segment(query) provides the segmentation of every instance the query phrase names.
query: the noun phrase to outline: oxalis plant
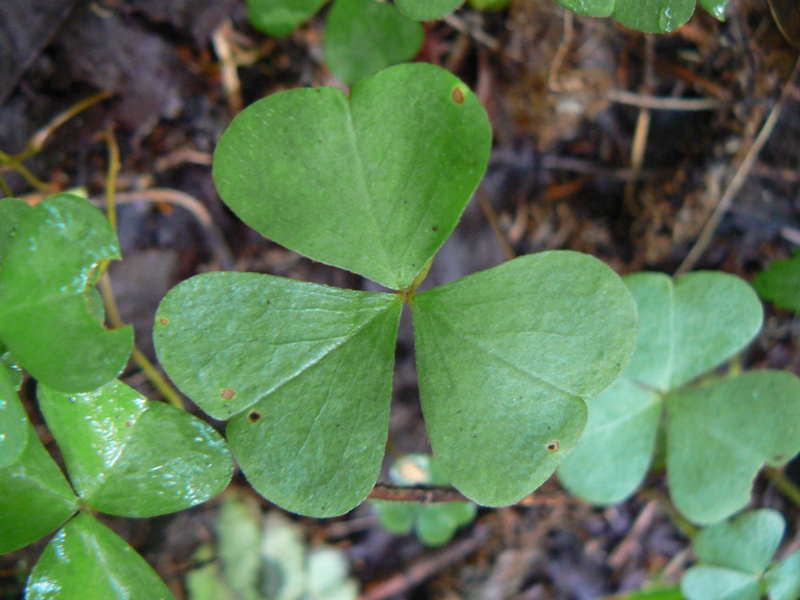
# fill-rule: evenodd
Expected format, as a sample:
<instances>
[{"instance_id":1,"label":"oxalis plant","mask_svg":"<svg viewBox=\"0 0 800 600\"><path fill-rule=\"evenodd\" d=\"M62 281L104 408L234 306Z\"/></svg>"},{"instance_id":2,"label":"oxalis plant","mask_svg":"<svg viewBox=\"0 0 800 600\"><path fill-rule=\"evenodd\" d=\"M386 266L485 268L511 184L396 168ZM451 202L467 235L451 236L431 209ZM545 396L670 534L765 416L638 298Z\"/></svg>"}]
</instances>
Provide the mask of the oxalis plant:
<instances>
[{"instance_id":1,"label":"oxalis plant","mask_svg":"<svg viewBox=\"0 0 800 600\"><path fill-rule=\"evenodd\" d=\"M762 326L762 307L753 289L738 277L718 272L696 272L674 279L655 273L636 273L623 279L637 301L639 320L637 351L620 378L601 394L589 401L589 419L583 436L574 451L559 468L559 479L570 491L595 504L617 504L635 492L653 464L666 466L670 496L677 509L693 523L708 524L722 520L748 505L752 481L763 465L782 466L800 451L800 380L788 372L763 370L720 378L711 372L750 342Z\"/></svg>"},{"instance_id":2,"label":"oxalis plant","mask_svg":"<svg viewBox=\"0 0 800 600\"><path fill-rule=\"evenodd\" d=\"M93 284L104 261L120 256L116 236L104 216L81 197L63 194L47 199L34 208L14 199L0 199L0 333L3 361L0 365L0 553L14 551L56 530L27 582L27 599L64 598L102 599L124 595L152 599L173 598L165 585L137 553L93 516L94 511L129 517L148 517L178 511L205 501L225 488L234 469L227 444L215 430L195 417L165 404L150 401L114 378L125 364L133 342L130 328L111 331L103 328L103 305ZM36 376L39 407L61 452L69 477L68 481L36 435L18 396L23 368Z\"/></svg>"},{"instance_id":3,"label":"oxalis plant","mask_svg":"<svg viewBox=\"0 0 800 600\"><path fill-rule=\"evenodd\" d=\"M242 112L224 133L214 154L213 173L221 197L243 221L273 240L312 259L352 271L395 291L382 293L339 289L262 274L227 272L198 275L172 288L158 309L154 333L159 360L175 383L209 415L228 422L226 431L234 456L256 491L290 511L318 517L341 515L362 502L377 480L387 437L395 343L400 313L407 304L413 315L421 402L430 440L443 473L454 486L478 504L495 506L515 503L544 482L579 439L587 416L586 402L616 379L634 350L637 314L633 298L618 276L598 259L561 250L526 256L434 289L417 291L433 256L452 231L487 166L491 137L487 116L474 94L451 73L427 64L398 65L359 82L348 96L333 88L291 90L264 98Z\"/></svg>"},{"instance_id":4,"label":"oxalis plant","mask_svg":"<svg viewBox=\"0 0 800 600\"><path fill-rule=\"evenodd\" d=\"M393 62L384 62L383 67L406 60L414 54L410 26L399 24L408 20L428 21L441 19L463 5L465 0L396 0L391 4L382 0L376 1L382 8L375 8L376 0L335 0L326 27L325 51L326 59L334 73L341 77L349 61L370 61L377 63L390 57ZM665 33L675 30L690 19L698 4L719 20L724 20L724 10L730 0L555 0L558 4L579 15L593 17L612 17L620 23L637 31L653 33ZM286 35L321 9L327 0L247 0L250 18L255 26L270 35ZM478 9L499 9L507 6L508 2L500 1L470 0L469 4ZM356 41L360 42L362 52L366 43L377 54L369 58L358 58ZM369 14L377 18L377 29L365 30L364 26ZM387 35L391 37L394 44L388 42ZM401 57L404 52L408 54L405 58Z\"/></svg>"}]
</instances>

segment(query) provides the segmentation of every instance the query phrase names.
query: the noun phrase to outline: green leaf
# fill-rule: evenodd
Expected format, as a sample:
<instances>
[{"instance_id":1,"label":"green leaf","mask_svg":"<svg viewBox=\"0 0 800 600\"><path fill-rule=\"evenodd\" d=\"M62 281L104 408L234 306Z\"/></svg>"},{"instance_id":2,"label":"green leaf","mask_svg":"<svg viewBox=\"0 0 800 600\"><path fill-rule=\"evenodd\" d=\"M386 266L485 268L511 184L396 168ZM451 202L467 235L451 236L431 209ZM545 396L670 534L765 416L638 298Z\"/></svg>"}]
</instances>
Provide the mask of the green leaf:
<instances>
[{"instance_id":1,"label":"green leaf","mask_svg":"<svg viewBox=\"0 0 800 600\"><path fill-rule=\"evenodd\" d=\"M22 453L16 462L0 471L0 554L10 552L28 545L58 528L78 509L77 500L64 476L37 437L33 427L29 424L28 441Z\"/></svg>"},{"instance_id":2,"label":"green leaf","mask_svg":"<svg viewBox=\"0 0 800 600\"><path fill-rule=\"evenodd\" d=\"M0 338L26 370L43 383L60 390L70 392L91 390L112 380L126 365L133 343L132 327L107 331L89 311L87 291L98 262L120 257L116 236L102 213L82 198L65 193L43 201L23 219L7 248L0 275Z\"/></svg>"},{"instance_id":3,"label":"green leaf","mask_svg":"<svg viewBox=\"0 0 800 600\"><path fill-rule=\"evenodd\" d=\"M326 0L246 0L249 18L253 26L268 35L277 36L284 36L289 34L298 26L312 16L325 4Z\"/></svg>"},{"instance_id":4,"label":"green leaf","mask_svg":"<svg viewBox=\"0 0 800 600\"><path fill-rule=\"evenodd\" d=\"M12 198L0 199L0 270L2 267L6 249L16 232L21 221L32 212L32 208L27 204L20 200Z\"/></svg>"},{"instance_id":5,"label":"green leaf","mask_svg":"<svg viewBox=\"0 0 800 600\"><path fill-rule=\"evenodd\" d=\"M188 413L166 404L147 400L133 389L116 380L94 391L70 396L39 386L39 404L47 423L61 450L72 482L80 497L93 508L118 516L147 517L175 512L202 503L222 491L232 476L233 466L227 444L213 428Z\"/></svg>"},{"instance_id":6,"label":"green leaf","mask_svg":"<svg viewBox=\"0 0 800 600\"><path fill-rule=\"evenodd\" d=\"M698 0L699 5L716 18L721 21L725 20L724 10L730 0Z\"/></svg>"},{"instance_id":7,"label":"green leaf","mask_svg":"<svg viewBox=\"0 0 800 600\"><path fill-rule=\"evenodd\" d=\"M612 16L623 25L639 31L653 33L664 33L672 31L687 22L695 10L695 0L555 0L566 8L580 15L595 17L605 17ZM702 2L703 6L707 8L712 8L712 14L718 15L720 0L707 0Z\"/></svg>"},{"instance_id":8,"label":"green leaf","mask_svg":"<svg viewBox=\"0 0 800 600\"><path fill-rule=\"evenodd\" d=\"M118 536L87 513L81 513L67 523L49 543L31 574L27 585L26 600L54 600L58 598L80 598L84 600L107 600L113 598L124 598L128 600L170 600L174 598L166 586L142 557Z\"/></svg>"},{"instance_id":9,"label":"green leaf","mask_svg":"<svg viewBox=\"0 0 800 600\"><path fill-rule=\"evenodd\" d=\"M785 530L785 522L781 514L773 510L763 509L741 514L731 520L714 524L704 529L696 535L693 541L693 549L701 564L688 570L681 581L681 587L688 600L758 600L762 597L760 581L775 552L779 546Z\"/></svg>"},{"instance_id":10,"label":"green leaf","mask_svg":"<svg viewBox=\"0 0 800 600\"><path fill-rule=\"evenodd\" d=\"M477 512L477 506L469 502L454 502L450 503L439 503L420 506L415 526L416 535L425 546L442 546L451 540L458 528L469 523L474 519Z\"/></svg>"},{"instance_id":11,"label":"green leaf","mask_svg":"<svg viewBox=\"0 0 800 600\"><path fill-rule=\"evenodd\" d=\"M458 9L464 2L464 0L395 0L396 6L411 19L422 21L438 20Z\"/></svg>"},{"instance_id":12,"label":"green leaf","mask_svg":"<svg viewBox=\"0 0 800 600\"><path fill-rule=\"evenodd\" d=\"M583 254L556 251L526 256L415 296L412 301L421 399L429 436L440 466L457 489L480 504L496 506L515 503L546 480L564 456L575 447L586 420L585 399L596 395L616 378L632 354L636 336L636 310L631 295L614 272L598 260Z\"/></svg>"},{"instance_id":13,"label":"green leaf","mask_svg":"<svg viewBox=\"0 0 800 600\"><path fill-rule=\"evenodd\" d=\"M782 308L796 312L800 312L800 251L791 258L771 263L769 267L757 276L753 284L761 297Z\"/></svg>"},{"instance_id":14,"label":"green leaf","mask_svg":"<svg viewBox=\"0 0 800 600\"><path fill-rule=\"evenodd\" d=\"M336 0L327 17L323 49L326 64L334 74L348 84L352 84L363 78L374 74L386 68L409 60L417 53L423 42L423 28L420 24L405 17L394 5L373 0Z\"/></svg>"},{"instance_id":15,"label":"green leaf","mask_svg":"<svg viewBox=\"0 0 800 600\"><path fill-rule=\"evenodd\" d=\"M798 600L800 597L800 551L796 551L767 572L765 578L767 585L770 600Z\"/></svg>"},{"instance_id":16,"label":"green leaf","mask_svg":"<svg viewBox=\"0 0 800 600\"><path fill-rule=\"evenodd\" d=\"M330 516L345 513L364 499L377 478L387 435L395 340L402 303L396 295L343 290L266 275L241 273L214 273L192 278L170 291L157 312L155 342L163 366L180 388L213 417L224 418L241 413L228 424L228 437L236 459L253 486L268 499L289 510L315 516Z\"/></svg>"},{"instance_id":17,"label":"green leaf","mask_svg":"<svg viewBox=\"0 0 800 600\"><path fill-rule=\"evenodd\" d=\"M784 464L800 451L800 430L796 425L800 420L800 379L781 371L752 371L736 377L671 394L667 401L668 434L667 439L667 465L671 498L676 506L687 518L697 523L714 523L746 506L749 501L752 481L763 464L778 466Z\"/></svg>"},{"instance_id":18,"label":"green leaf","mask_svg":"<svg viewBox=\"0 0 800 600\"><path fill-rule=\"evenodd\" d=\"M396 535L407 535L411 530L418 512L419 504L414 502L388 501L375 500L370 502L377 515L381 525L385 529L389 532Z\"/></svg>"},{"instance_id":19,"label":"green leaf","mask_svg":"<svg viewBox=\"0 0 800 600\"><path fill-rule=\"evenodd\" d=\"M690 568L684 575L681 581L681 589L687 600L760 600L761 596L758 578L752 575L720 567L702 565Z\"/></svg>"},{"instance_id":20,"label":"green leaf","mask_svg":"<svg viewBox=\"0 0 800 600\"><path fill-rule=\"evenodd\" d=\"M29 430L25 410L20 401L9 371L0 361L0 469L11 465L20 455L23 451L27 442Z\"/></svg>"},{"instance_id":21,"label":"green leaf","mask_svg":"<svg viewBox=\"0 0 800 600\"><path fill-rule=\"evenodd\" d=\"M214 154L214 178L221 197L245 223L281 244L315 260L353 271L395 290L407 287L448 237L486 169L492 136L485 110L471 91L447 70L421 63L395 66L360 81L351 91L350 99L334 88L298 89L271 95L245 109L224 133Z\"/></svg>"},{"instance_id":22,"label":"green leaf","mask_svg":"<svg viewBox=\"0 0 800 600\"><path fill-rule=\"evenodd\" d=\"M770 563L779 546L785 530L785 521L781 514L776 511L768 509L761 509L743 513L728 521L713 524L699 532L693 540L693 550L701 562L760 576Z\"/></svg>"},{"instance_id":23,"label":"green leaf","mask_svg":"<svg viewBox=\"0 0 800 600\"><path fill-rule=\"evenodd\" d=\"M651 463L664 404L665 395L716 367L740 350L758 333L762 318L761 305L753 291L743 280L727 274L714 272L697 272L673 280L663 274L641 273L625 276L624 281L636 300L639 317L639 328L636 351L621 378L599 396L588 401L589 417L585 432L574 452L559 466L559 478L569 490L593 503L610 504L624 500L641 484Z\"/></svg>"},{"instance_id":24,"label":"green leaf","mask_svg":"<svg viewBox=\"0 0 800 600\"><path fill-rule=\"evenodd\" d=\"M588 400L589 415L585 431L574 451L559 465L558 474L561 483L574 494L593 504L606 505L619 503L631 495L642 483L650 467L663 405L662 398L657 394L642 387L628 377L623 376L618 379L604 392L595 398Z\"/></svg>"},{"instance_id":25,"label":"green leaf","mask_svg":"<svg viewBox=\"0 0 800 600\"><path fill-rule=\"evenodd\" d=\"M504 10L510 6L512 0L468 0L469 5L477 10L486 11L500 11Z\"/></svg>"}]
</instances>

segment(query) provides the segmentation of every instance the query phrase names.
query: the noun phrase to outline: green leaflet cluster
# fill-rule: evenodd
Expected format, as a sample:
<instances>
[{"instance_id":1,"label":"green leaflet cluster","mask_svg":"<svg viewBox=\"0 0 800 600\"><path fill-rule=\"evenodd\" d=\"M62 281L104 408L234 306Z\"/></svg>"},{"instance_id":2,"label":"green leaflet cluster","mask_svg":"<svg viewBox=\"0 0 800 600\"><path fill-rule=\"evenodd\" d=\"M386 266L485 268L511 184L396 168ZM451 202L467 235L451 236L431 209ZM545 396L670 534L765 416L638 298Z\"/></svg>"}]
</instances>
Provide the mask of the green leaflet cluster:
<instances>
[{"instance_id":1,"label":"green leaflet cluster","mask_svg":"<svg viewBox=\"0 0 800 600\"><path fill-rule=\"evenodd\" d=\"M348 84L352 84L387 67L407 61L417 54L423 43L423 29L421 24L404 15L394 4L371 0L335 0L327 16L323 48L325 62L334 74ZM294 29L321 9L326 0L247 0L249 18L254 27L269 35L282 36L290 34Z\"/></svg>"},{"instance_id":2,"label":"green leaflet cluster","mask_svg":"<svg viewBox=\"0 0 800 600\"><path fill-rule=\"evenodd\" d=\"M235 119L220 141L214 157L213 173L222 198L246 223L276 241L315 260L347 269L399 292L379 293L343 290L251 273L211 273L192 278L170 291L156 314L155 341L161 362L174 382L208 414L229 421L226 434L237 461L256 490L284 508L315 517L342 514L362 502L376 481L387 437L395 340L401 309L406 301L412 308L423 411L434 451L448 480L478 504L513 504L540 485L578 441L586 419L585 400L599 393L620 374L634 349L636 326L635 302L619 278L598 259L571 252L552 252L524 257L424 293L414 291L428 262L452 231L487 166L491 135L486 114L474 94L452 74L428 64L399 65L359 82L348 97L334 89L303 89L280 93L257 102Z\"/></svg>"},{"instance_id":3,"label":"green leaflet cluster","mask_svg":"<svg viewBox=\"0 0 800 600\"><path fill-rule=\"evenodd\" d=\"M329 22L326 28L325 54L332 71L344 80L351 83L382 68L411 58L419 47L413 45L417 35L408 24L408 20L425 21L441 19L464 4L464 0L394 0L394 7L386 5L378 11L374 8L375 0L335 0L330 14L338 13L336 27ZM694 12L697 4L719 20L724 20L724 10L730 0L555 0L563 7L579 15L593 17L612 17L622 24L635 30L652 33L666 33L674 30L687 22ZM270 35L286 35L322 8L326 0L248 0L250 18L255 26ZM469 3L479 9L504 7L508 2L489 2L477 0ZM369 23L367 14L381 17L371 31L363 28L363 23ZM367 59L377 66L374 70L361 70L358 63ZM363 52L366 47L372 56L366 59L359 56L358 48ZM386 43L386 35L394 37L394 43ZM339 59L335 63L330 60L334 55ZM350 78L353 73L359 74L354 80Z\"/></svg>"},{"instance_id":4,"label":"green leaflet cluster","mask_svg":"<svg viewBox=\"0 0 800 600\"><path fill-rule=\"evenodd\" d=\"M800 596L800 551L795 552L776 564L771 561L784 535L786 524L780 513L769 509L761 509L743 513L730 520L707 527L695 536L692 546L699 563L685 573L681 581L681 590L687 600L723 599L728 600L759 600L767 594L771 600L798 600Z\"/></svg>"},{"instance_id":5,"label":"green leaflet cluster","mask_svg":"<svg viewBox=\"0 0 800 600\"><path fill-rule=\"evenodd\" d=\"M718 272L696 272L673 280L659 273L638 273L623 278L636 300L639 314L639 337L636 353L622 376L604 392L589 402L589 418L585 433L575 450L559 468L559 478L570 491L596 504L614 504L628 497L639 487L655 457L665 455L669 489L674 505L691 521L704 524L717 522L740 510L749 502L751 482L763 464L781 466L800 451L800 379L783 371L755 371L722 379L710 376L697 382L697 378L713 370L749 343L761 328L762 307L752 288L739 278Z\"/></svg>"},{"instance_id":6,"label":"green leaflet cluster","mask_svg":"<svg viewBox=\"0 0 800 600\"><path fill-rule=\"evenodd\" d=\"M666 33L674 30L687 22L693 14L697 4L719 20L724 20L724 9L730 0L555 0L562 6L580 15L594 17L612 17L625 26L639 31L651 33Z\"/></svg>"},{"instance_id":7,"label":"green leaflet cluster","mask_svg":"<svg viewBox=\"0 0 800 600\"><path fill-rule=\"evenodd\" d=\"M115 234L102 214L81 197L63 194L45 200L33 208L15 199L0 199L0 353L4 357L0 365L0 553L14 551L58 529L28 580L27 599L70 597L103 600L123 592L138 598L169 598L173 597L142 557L92 516L90 509L116 515L144 517L179 511L209 499L227 486L233 467L228 445L211 427L187 413L146 399L114 378L125 365L132 346L131 328L112 331L104 329L102 300L94 287L99 262L120 256ZM38 404L66 464L69 483L38 438L17 395L23 377L17 362L37 378Z\"/></svg>"},{"instance_id":8,"label":"green leaflet cluster","mask_svg":"<svg viewBox=\"0 0 800 600\"><path fill-rule=\"evenodd\" d=\"M405 502L373 500L371 504L379 519L382 527L392 533L399 535L407 535L413 530L422 544L428 546L440 546L449 542L457 530L473 521L477 513L477 506L470 502L445 502L426 504L415 502ZM449 486L449 482L437 463L435 457L424 454L410 454L398 458L393 464L389 472L390 479L397 485L443 487Z\"/></svg>"}]
</instances>

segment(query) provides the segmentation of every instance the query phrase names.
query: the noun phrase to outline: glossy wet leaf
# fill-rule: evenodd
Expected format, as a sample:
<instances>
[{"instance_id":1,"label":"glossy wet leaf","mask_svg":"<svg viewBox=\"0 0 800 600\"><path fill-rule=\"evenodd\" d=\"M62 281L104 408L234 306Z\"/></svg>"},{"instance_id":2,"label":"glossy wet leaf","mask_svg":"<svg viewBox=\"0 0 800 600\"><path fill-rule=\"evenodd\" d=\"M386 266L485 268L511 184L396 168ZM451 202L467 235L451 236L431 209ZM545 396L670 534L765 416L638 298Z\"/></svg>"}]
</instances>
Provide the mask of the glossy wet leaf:
<instances>
[{"instance_id":1,"label":"glossy wet leaf","mask_svg":"<svg viewBox=\"0 0 800 600\"><path fill-rule=\"evenodd\" d=\"M750 489L754 478L763 465L780 466L787 462L800 451L800 430L796 425L800 420L800 379L784 371L751 371L735 377L696 388L686 389L670 395L667 401L668 434L667 439L667 464L670 494L675 505L687 518L697 523L713 523L745 507L750 500Z\"/></svg>"},{"instance_id":2,"label":"glossy wet leaf","mask_svg":"<svg viewBox=\"0 0 800 600\"><path fill-rule=\"evenodd\" d=\"M464 2L464 0L395 0L396 6L411 19L422 21L438 20L458 9Z\"/></svg>"},{"instance_id":3,"label":"glossy wet leaf","mask_svg":"<svg viewBox=\"0 0 800 600\"><path fill-rule=\"evenodd\" d=\"M362 501L377 479L387 434L395 340L402 303L396 295L343 290L266 275L241 273L214 273L193 278L172 289L163 302L156 317L155 342L163 365L176 384L207 412L220 419L239 414L228 424L228 438L237 461L255 489L286 509L320 517L344 513Z\"/></svg>"},{"instance_id":4,"label":"glossy wet leaf","mask_svg":"<svg viewBox=\"0 0 800 600\"><path fill-rule=\"evenodd\" d=\"M48 544L31 574L27 585L26 600L55 600L61 598L80 598L84 600L108 600L112 598L124 598L128 600L170 600L174 598L164 583L142 557L122 539L87 513L81 513L66 524Z\"/></svg>"},{"instance_id":5,"label":"glossy wet leaf","mask_svg":"<svg viewBox=\"0 0 800 600\"><path fill-rule=\"evenodd\" d=\"M767 269L759 274L754 281L753 285L761 297L782 308L796 312L800 312L800 253L796 253L792 258L771 263Z\"/></svg>"},{"instance_id":6,"label":"glossy wet leaf","mask_svg":"<svg viewBox=\"0 0 800 600\"><path fill-rule=\"evenodd\" d=\"M633 352L636 335L636 312L633 298L615 273L596 258L572 252L549 252L526 256L415 296L412 302L422 405L429 436L440 466L455 487L479 504L500 505L515 503L544 482L578 441L586 420L585 399L595 396L618 376Z\"/></svg>"},{"instance_id":7,"label":"glossy wet leaf","mask_svg":"<svg viewBox=\"0 0 800 600\"><path fill-rule=\"evenodd\" d=\"M67 395L39 386L39 405L61 450L71 480L80 497L95 509L118 516L146 517L170 513L190 507L210 499L224 489L232 475L233 465L227 445L220 435L207 424L186 412L160 402L149 401L131 388L116 380L99 389L85 394Z\"/></svg>"},{"instance_id":8,"label":"glossy wet leaf","mask_svg":"<svg viewBox=\"0 0 800 600\"><path fill-rule=\"evenodd\" d=\"M221 197L247 224L281 244L315 260L353 271L396 290L408 286L449 235L486 169L492 136L486 114L475 95L450 72L422 63L394 66L359 82L348 97L334 88L298 89L272 95L246 108L223 134L214 156L214 178Z\"/></svg>"},{"instance_id":9,"label":"glossy wet leaf","mask_svg":"<svg viewBox=\"0 0 800 600\"><path fill-rule=\"evenodd\" d=\"M605 17L612 16L623 25L639 31L654 33L665 33L676 29L688 21L695 9L696 0L555 0L561 5L579 15L595 17ZM700 5L706 10L719 19L723 19L725 6L729 0L700 0Z\"/></svg>"},{"instance_id":10,"label":"glossy wet leaf","mask_svg":"<svg viewBox=\"0 0 800 600\"><path fill-rule=\"evenodd\" d=\"M24 217L6 249L0 276L0 338L24 368L40 381L63 391L85 391L97 388L115 377L126 365L133 343L133 332L130 327L109 331L90 313L87 293L96 265L101 261L120 257L116 236L102 213L83 198L61 193L43 201Z\"/></svg>"},{"instance_id":11,"label":"glossy wet leaf","mask_svg":"<svg viewBox=\"0 0 800 600\"><path fill-rule=\"evenodd\" d=\"M651 464L659 424L664 407L664 395L689 382L719 365L744 347L760 329L762 317L761 305L752 289L738 277L716 272L698 272L681 277L674 281L665 275L653 273L638 273L624 277L624 281L636 300L639 318L639 327L636 352L619 380L597 397L588 401L589 417L584 435L575 450L559 468L559 478L570 491L596 504L611 504L624 500L639 486Z\"/></svg>"},{"instance_id":12,"label":"glossy wet leaf","mask_svg":"<svg viewBox=\"0 0 800 600\"><path fill-rule=\"evenodd\" d=\"M297 27L311 17L325 4L326 0L246 0L249 18L253 26L266 34L276 36L285 36L289 34Z\"/></svg>"},{"instance_id":13,"label":"glossy wet leaf","mask_svg":"<svg viewBox=\"0 0 800 600\"><path fill-rule=\"evenodd\" d=\"M326 64L335 75L348 84L352 84L383 69L409 60L417 53L423 42L423 29L421 24L406 17L392 4L367 0L336 0L327 16L323 49Z\"/></svg>"},{"instance_id":14,"label":"glossy wet leaf","mask_svg":"<svg viewBox=\"0 0 800 600\"><path fill-rule=\"evenodd\" d=\"M766 573L765 580L766 581L770 600L798 600L800 597L800 551L795 551Z\"/></svg>"},{"instance_id":15,"label":"glossy wet leaf","mask_svg":"<svg viewBox=\"0 0 800 600\"><path fill-rule=\"evenodd\" d=\"M8 466L20 456L27 442L29 430L25 411L20 401L9 370L0 361L0 469Z\"/></svg>"},{"instance_id":16,"label":"glossy wet leaf","mask_svg":"<svg viewBox=\"0 0 800 600\"><path fill-rule=\"evenodd\" d=\"M78 508L78 502L63 474L39 440L32 426L28 425L28 441L22 453L14 463L0 470L0 555L21 548L52 532L66 521Z\"/></svg>"},{"instance_id":17,"label":"glossy wet leaf","mask_svg":"<svg viewBox=\"0 0 800 600\"><path fill-rule=\"evenodd\" d=\"M779 545L784 533L785 523L780 513L767 509L746 512L731 520L714 524L702 530L693 540L693 549L699 561L698 565L688 570L681 583L681 588L688 600L722 599L727 600L757 600L761 598L760 581Z\"/></svg>"}]
</instances>

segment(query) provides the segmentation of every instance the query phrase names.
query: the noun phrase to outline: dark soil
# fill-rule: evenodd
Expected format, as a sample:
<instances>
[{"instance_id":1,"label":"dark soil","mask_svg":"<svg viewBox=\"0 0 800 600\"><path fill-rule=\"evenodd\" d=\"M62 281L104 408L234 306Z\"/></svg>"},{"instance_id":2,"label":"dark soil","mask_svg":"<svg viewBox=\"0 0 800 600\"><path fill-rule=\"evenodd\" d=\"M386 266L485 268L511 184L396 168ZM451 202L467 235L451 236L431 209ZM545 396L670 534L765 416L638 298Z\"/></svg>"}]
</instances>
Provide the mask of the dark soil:
<instances>
[{"instance_id":1,"label":"dark soil","mask_svg":"<svg viewBox=\"0 0 800 600\"><path fill-rule=\"evenodd\" d=\"M699 11L685 27L670 35L648 37L604 20L573 18L573 34L565 40L565 13L552 0L516 0L506 12L485 15L464 8L449 22L427 24L426 43L417 59L446 66L474 88L486 107L496 135L489 172L452 238L438 254L428 281L436 285L497 264L511 256L559 248L592 253L622 274L642 269L673 273L693 245L720 196L787 83L798 53L779 34L765 0L732 0L725 24ZM269 39L250 28L240 0L64 0L3 0L0 4L0 150L15 155L57 115L100 90L114 93L55 129L42 150L24 163L42 182L38 189L13 171L1 172L16 196L34 203L49 192L84 186L93 198L101 199L106 179L106 145L99 135L113 127L121 149L119 232L124 258L110 272L123 319L136 325L137 343L155 361L151 336L155 308L170 287L197 272L218 269L264 272L355 289L368 285L356 276L311 262L270 242L238 221L217 197L210 170L211 151L241 102L245 105L284 88L339 84L321 62L322 14L284 39ZM588 600L637 588L658 576L674 584L691 560L687 543L657 500L639 495L618 507L595 509L562 493L554 478L525 505L486 510L445 549L427 550L410 537L396 538L381 530L366 504L334 521L299 519L312 542L328 541L346 550L365 597ZM800 90L790 88L779 123L696 268L725 270L750 280L771 261L790 256L800 239ZM145 556L180 599L185 597L183 579L198 545L211 539L218 500L180 514L148 520L107 519L108 523ZM389 455L429 449L419 406L410 325L404 322L399 338ZM794 316L767 306L766 327L744 357L745 367L788 369L800 376L799 327ZM638 170L634 139L641 110L619 92L641 96L719 101L711 110L655 109ZM0 598L17 598L46 540L0 559ZM778 508L789 520L788 544L797 545L797 511L767 481L758 479L752 505ZM186 210L146 196L153 189L177 190L195 198L214 220L211 229ZM237 59L240 94L228 84L220 58L227 49ZM152 398L159 395L132 365L123 379ZM50 439L33 405L31 382L24 388L33 420L46 442ZM653 474L649 489L663 492L663 475ZM239 475L231 485L249 489Z\"/></svg>"}]
</instances>

